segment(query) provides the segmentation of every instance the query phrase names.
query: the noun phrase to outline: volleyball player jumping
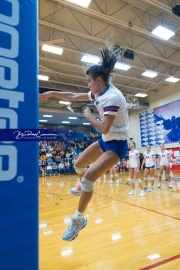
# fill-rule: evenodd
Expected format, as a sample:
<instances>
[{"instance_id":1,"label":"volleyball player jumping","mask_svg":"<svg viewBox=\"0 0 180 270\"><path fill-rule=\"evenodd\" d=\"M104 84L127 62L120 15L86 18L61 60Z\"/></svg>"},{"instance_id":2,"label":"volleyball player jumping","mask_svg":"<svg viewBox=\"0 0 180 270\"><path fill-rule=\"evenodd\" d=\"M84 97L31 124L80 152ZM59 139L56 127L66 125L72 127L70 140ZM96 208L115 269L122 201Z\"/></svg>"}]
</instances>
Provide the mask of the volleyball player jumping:
<instances>
[{"instance_id":1,"label":"volleyball player jumping","mask_svg":"<svg viewBox=\"0 0 180 270\"><path fill-rule=\"evenodd\" d=\"M108 46L106 43L101 50L102 58L101 64L92 66L86 71L86 75L90 92L86 93L61 92L49 91L40 95L40 101L44 101L51 97L55 97L59 99L70 101L86 101L91 100L97 108L101 117L101 121L99 121L93 117L89 108L85 108L84 115L97 130L102 133L102 138L85 149L83 153L80 155L75 163L75 169L78 174L82 176L81 181L81 194L78 207L71 220L71 222L62 237L63 240L68 241L74 240L78 235L79 231L83 229L87 224L87 219L83 215L89 202L92 198L94 187L94 182L115 164L121 160L125 159L128 147L127 141L128 137L129 123L126 101L121 91L110 83L110 75L121 54L121 50L119 46ZM87 168L88 164L93 164L88 169Z\"/></svg>"}]
</instances>

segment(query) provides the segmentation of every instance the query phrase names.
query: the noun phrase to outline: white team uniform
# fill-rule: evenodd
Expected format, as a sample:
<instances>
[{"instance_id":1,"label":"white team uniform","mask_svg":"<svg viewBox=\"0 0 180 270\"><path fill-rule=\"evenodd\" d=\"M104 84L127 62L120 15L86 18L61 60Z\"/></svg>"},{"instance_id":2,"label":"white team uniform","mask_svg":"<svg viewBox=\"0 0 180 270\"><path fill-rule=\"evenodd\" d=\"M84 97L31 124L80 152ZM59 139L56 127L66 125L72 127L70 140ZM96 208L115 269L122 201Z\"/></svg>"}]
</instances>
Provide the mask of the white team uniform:
<instances>
[{"instance_id":1,"label":"white team uniform","mask_svg":"<svg viewBox=\"0 0 180 270\"><path fill-rule=\"evenodd\" d=\"M103 119L104 115L114 115L115 119L111 127L109 132L106 134L102 134L102 138L104 142L112 140L127 140L129 136L129 121L127 109L127 104L125 99L123 95L120 90L119 90L114 86L110 84L107 88L106 91L102 94L97 94L93 95L91 91L88 94L89 100L94 101L94 105L95 105L100 115L101 119Z\"/></svg>"},{"instance_id":2,"label":"white team uniform","mask_svg":"<svg viewBox=\"0 0 180 270\"><path fill-rule=\"evenodd\" d=\"M171 154L168 150L164 150L164 152L160 151L158 154L158 155L160 158L160 166L168 166L169 162L168 161L168 157L172 155Z\"/></svg>"},{"instance_id":3,"label":"white team uniform","mask_svg":"<svg viewBox=\"0 0 180 270\"><path fill-rule=\"evenodd\" d=\"M138 156L139 158L139 151L135 149L135 150L132 151L131 149L129 152L129 156L130 168L137 168L139 165L138 166L139 162L137 158Z\"/></svg>"},{"instance_id":4,"label":"white team uniform","mask_svg":"<svg viewBox=\"0 0 180 270\"><path fill-rule=\"evenodd\" d=\"M144 155L145 161L145 167L151 167L155 165L155 163L153 159L156 157L155 153L152 151L149 152L151 153L147 153L145 150L143 157Z\"/></svg>"}]
</instances>

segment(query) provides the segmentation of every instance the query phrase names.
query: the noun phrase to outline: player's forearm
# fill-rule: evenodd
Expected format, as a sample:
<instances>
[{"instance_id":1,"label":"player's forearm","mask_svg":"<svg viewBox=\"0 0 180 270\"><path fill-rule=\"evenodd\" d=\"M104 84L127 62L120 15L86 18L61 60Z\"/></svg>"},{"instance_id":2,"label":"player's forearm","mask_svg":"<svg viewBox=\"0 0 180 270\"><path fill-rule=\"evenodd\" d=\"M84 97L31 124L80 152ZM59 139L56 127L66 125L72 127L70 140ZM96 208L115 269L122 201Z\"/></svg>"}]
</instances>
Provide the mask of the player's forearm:
<instances>
[{"instance_id":1,"label":"player's forearm","mask_svg":"<svg viewBox=\"0 0 180 270\"><path fill-rule=\"evenodd\" d=\"M109 128L105 125L106 124L94 118L93 115L89 115L87 118L92 125L100 132L103 134L107 134L109 132Z\"/></svg>"},{"instance_id":2,"label":"player's forearm","mask_svg":"<svg viewBox=\"0 0 180 270\"><path fill-rule=\"evenodd\" d=\"M50 94L51 97L53 97L61 99L67 101L72 101L74 96L74 93L70 92L63 92L49 91L48 94Z\"/></svg>"},{"instance_id":3,"label":"player's forearm","mask_svg":"<svg viewBox=\"0 0 180 270\"><path fill-rule=\"evenodd\" d=\"M51 97L59 98L59 99L67 101L80 101L87 100L88 94L87 97L83 97L86 96L82 94L78 94L71 92L61 92L53 91L49 91L45 93L46 95L46 93L50 94Z\"/></svg>"}]
</instances>

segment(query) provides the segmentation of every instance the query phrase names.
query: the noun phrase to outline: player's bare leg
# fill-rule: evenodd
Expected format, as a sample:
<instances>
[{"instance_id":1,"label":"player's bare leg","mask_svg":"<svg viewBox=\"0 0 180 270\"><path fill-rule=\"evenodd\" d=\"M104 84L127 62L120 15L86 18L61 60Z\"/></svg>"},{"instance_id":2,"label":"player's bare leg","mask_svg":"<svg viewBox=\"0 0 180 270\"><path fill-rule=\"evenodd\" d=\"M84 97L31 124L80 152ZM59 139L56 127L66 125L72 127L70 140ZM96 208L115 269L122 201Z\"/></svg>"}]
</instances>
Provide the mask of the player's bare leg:
<instances>
[{"instance_id":1,"label":"player's bare leg","mask_svg":"<svg viewBox=\"0 0 180 270\"><path fill-rule=\"evenodd\" d=\"M78 235L79 231L83 229L87 224L87 219L83 215L85 210L93 195L94 183L98 178L108 170L116 163L119 161L119 157L114 153L111 151L107 151L102 154L99 158L85 173L82 179L82 190L79 202L78 208L75 214L73 215L71 223L68 228L63 235L63 240L68 241L74 240Z\"/></svg>"}]
</instances>

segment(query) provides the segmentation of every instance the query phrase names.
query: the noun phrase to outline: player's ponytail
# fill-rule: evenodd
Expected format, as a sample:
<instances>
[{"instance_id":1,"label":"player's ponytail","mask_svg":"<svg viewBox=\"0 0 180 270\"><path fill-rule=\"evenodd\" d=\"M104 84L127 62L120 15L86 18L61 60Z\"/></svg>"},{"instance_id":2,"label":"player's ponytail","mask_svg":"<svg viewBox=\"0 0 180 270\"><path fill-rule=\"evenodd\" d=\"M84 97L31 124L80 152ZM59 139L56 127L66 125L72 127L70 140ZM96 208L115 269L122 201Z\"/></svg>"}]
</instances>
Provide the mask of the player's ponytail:
<instances>
[{"instance_id":1,"label":"player's ponytail","mask_svg":"<svg viewBox=\"0 0 180 270\"><path fill-rule=\"evenodd\" d=\"M114 67L115 65L118 60L119 59L122 52L120 46L116 45L109 46L106 42L101 50L100 48L100 51L102 56L102 60L100 65L94 65L91 67L86 71L86 75L88 75L92 76L94 80L98 77L102 77L103 79L106 83L107 84L109 83L109 79L111 74L112 71L113 73Z\"/></svg>"}]
</instances>

